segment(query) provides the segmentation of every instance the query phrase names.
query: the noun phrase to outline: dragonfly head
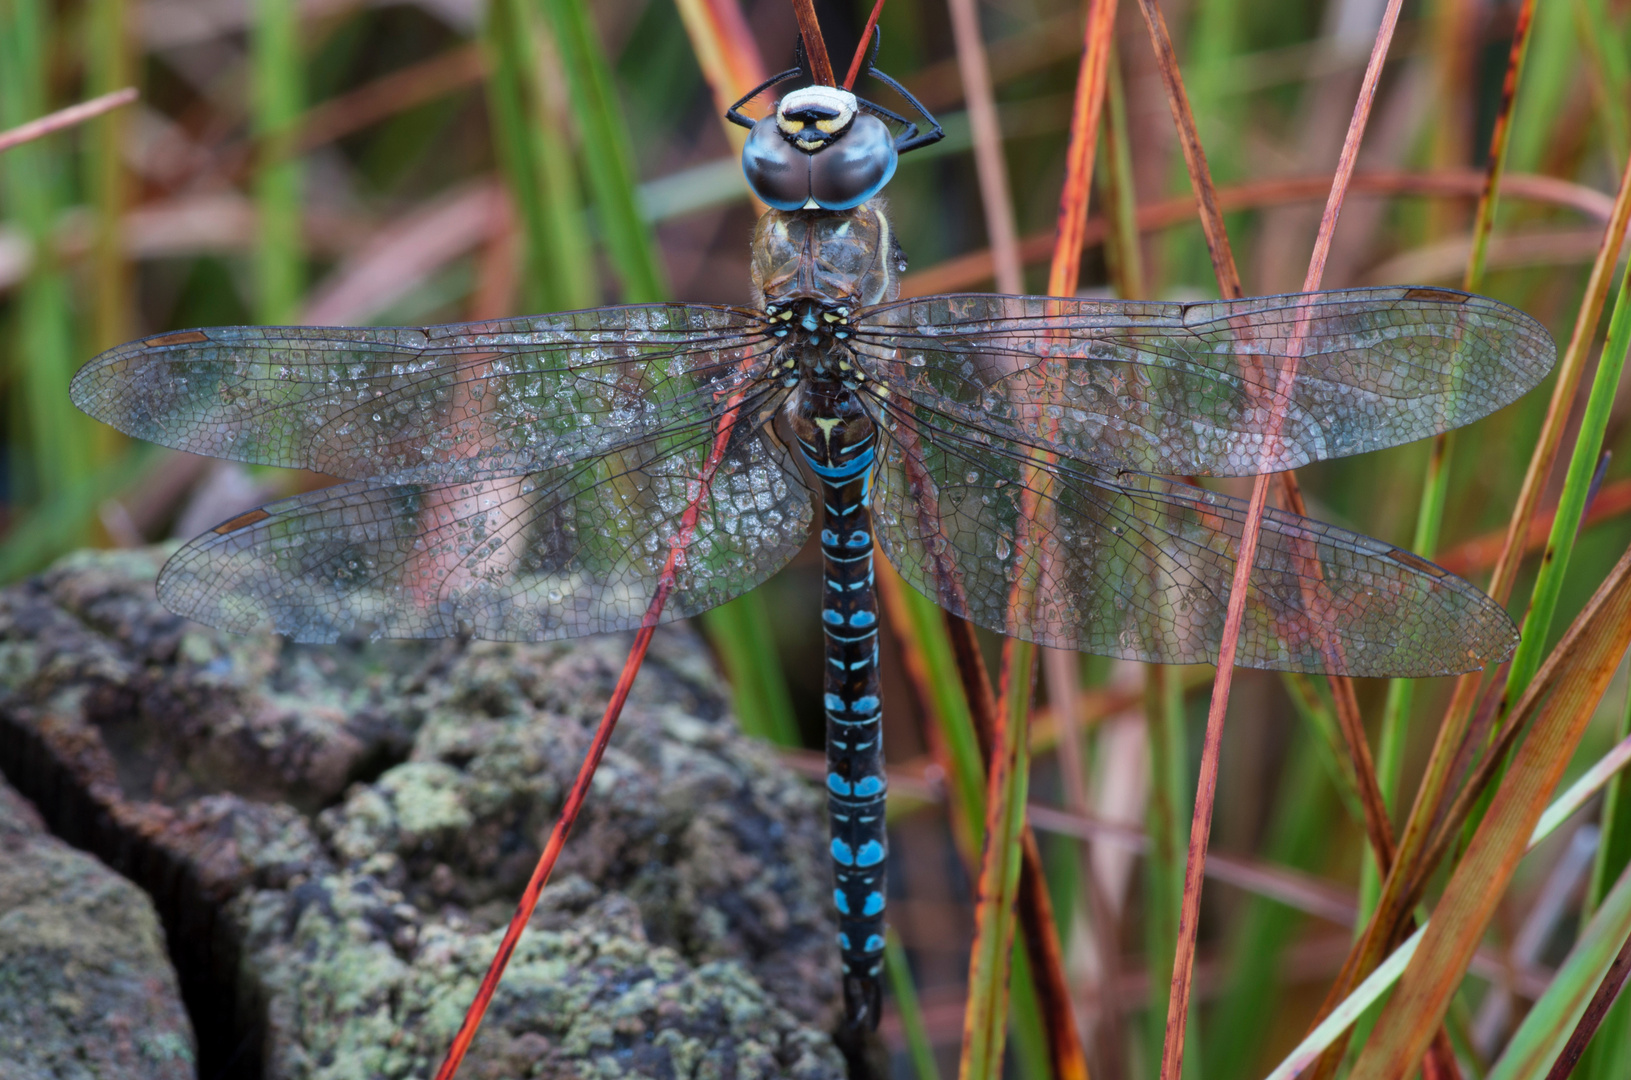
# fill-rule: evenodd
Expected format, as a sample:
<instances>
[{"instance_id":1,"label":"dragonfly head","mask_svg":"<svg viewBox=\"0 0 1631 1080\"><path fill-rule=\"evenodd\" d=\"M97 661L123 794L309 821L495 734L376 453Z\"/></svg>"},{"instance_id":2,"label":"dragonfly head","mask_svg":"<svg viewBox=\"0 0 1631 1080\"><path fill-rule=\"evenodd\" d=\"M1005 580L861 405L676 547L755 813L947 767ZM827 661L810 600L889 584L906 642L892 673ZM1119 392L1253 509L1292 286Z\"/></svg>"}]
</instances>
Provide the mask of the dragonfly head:
<instances>
[{"instance_id":1,"label":"dragonfly head","mask_svg":"<svg viewBox=\"0 0 1631 1080\"><path fill-rule=\"evenodd\" d=\"M771 207L786 211L805 209L846 210L858 206L878 193L893 175L898 159L895 140L883 121L863 110L855 94L837 87L815 85L794 90L781 99L775 113L753 124L743 154L744 173L755 194Z\"/></svg>"}]
</instances>

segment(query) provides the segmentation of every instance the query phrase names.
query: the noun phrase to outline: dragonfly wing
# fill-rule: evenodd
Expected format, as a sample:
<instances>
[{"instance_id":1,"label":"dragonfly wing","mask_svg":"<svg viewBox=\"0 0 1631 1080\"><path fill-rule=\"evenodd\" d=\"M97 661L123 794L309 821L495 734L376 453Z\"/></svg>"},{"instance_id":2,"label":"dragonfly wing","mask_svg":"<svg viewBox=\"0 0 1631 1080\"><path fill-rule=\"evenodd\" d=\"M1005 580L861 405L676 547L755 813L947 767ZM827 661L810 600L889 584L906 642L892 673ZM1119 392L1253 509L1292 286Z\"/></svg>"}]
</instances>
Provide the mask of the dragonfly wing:
<instances>
[{"instance_id":1,"label":"dragonfly wing","mask_svg":"<svg viewBox=\"0 0 1631 1080\"><path fill-rule=\"evenodd\" d=\"M683 420L714 412L716 401L759 375L768 349L761 316L743 309L656 303L426 328L229 327L166 333L124 344L93 359L72 381L72 399L82 410L137 438L212 457L319 471L336 477L408 483L522 474L631 444Z\"/></svg>"},{"instance_id":2,"label":"dragonfly wing","mask_svg":"<svg viewBox=\"0 0 1631 1080\"><path fill-rule=\"evenodd\" d=\"M731 439L707 494L697 482L714 440L711 430L632 447L522 476L450 484L344 483L250 511L185 545L160 573L158 596L172 610L210 625L241 632L270 628L299 641L330 642L352 634L403 639L463 635L499 640L549 640L639 627L675 544L684 548L662 622L695 614L745 592L786 564L805 541L811 513L809 496L779 443L745 422Z\"/></svg>"},{"instance_id":3,"label":"dragonfly wing","mask_svg":"<svg viewBox=\"0 0 1631 1080\"><path fill-rule=\"evenodd\" d=\"M1077 459L1165 474L1252 475L1404 443L1470 422L1512 402L1538 383L1555 363L1555 344L1540 323L1516 309L1482 297L1443 289L1387 287L1190 304L986 295L935 295L865 310L854 319L851 336L869 374L924 409ZM1263 436L1273 412L1284 413L1280 445L1266 455ZM1288 401L1278 388L1293 351L1300 357ZM1299 346L1292 348L1300 319L1304 324Z\"/></svg>"},{"instance_id":4,"label":"dragonfly wing","mask_svg":"<svg viewBox=\"0 0 1631 1080\"><path fill-rule=\"evenodd\" d=\"M1066 462L1039 474L1031 451L987 438L979 441L919 422L889 395L878 406L888 412L874 498L879 543L906 581L954 613L997 632L1060 648L1162 663L1215 662L1246 510L1245 501L1150 475ZM1402 549L1297 515L1271 510L1265 517L1251 580L1237 662L1250 667L1374 676L1429 676L1472 670L1508 655L1518 636L1503 608L1468 583ZM1017 607L1010 596L1027 565L1037 574L1036 603Z\"/></svg>"}]
</instances>

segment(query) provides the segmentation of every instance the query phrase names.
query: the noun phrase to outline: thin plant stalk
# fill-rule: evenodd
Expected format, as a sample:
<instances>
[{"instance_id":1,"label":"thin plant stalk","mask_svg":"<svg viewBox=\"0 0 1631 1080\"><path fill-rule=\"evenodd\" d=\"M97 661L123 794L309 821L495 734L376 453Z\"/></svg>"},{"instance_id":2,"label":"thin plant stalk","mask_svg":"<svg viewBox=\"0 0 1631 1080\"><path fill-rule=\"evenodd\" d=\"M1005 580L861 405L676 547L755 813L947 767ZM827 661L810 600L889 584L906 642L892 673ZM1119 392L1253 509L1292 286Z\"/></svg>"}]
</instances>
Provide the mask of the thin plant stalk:
<instances>
[{"instance_id":1,"label":"thin plant stalk","mask_svg":"<svg viewBox=\"0 0 1631 1080\"><path fill-rule=\"evenodd\" d=\"M1240 543L1219 653L1218 673L1209 711L1186 868L1183 911L1180 917L1178 947L1174 962L1161 1071L1162 1080L1178 1080L1182 1073L1184 1038L1190 996L1203 867L1212 816L1223 723L1231 685L1235 653L1270 480L1266 474L1255 479ZM1401 0L1391 0L1385 11L1343 149L1304 284L1305 293L1318 289L1347 184L1356 163L1358 147L1373 102L1382 66L1398 17ZM1170 96L1175 115L1188 110L1181 108L1182 85L1168 43L1156 47L1163 60L1163 78L1178 91ZM1290 362L1280 378L1279 397L1287 398L1297 367L1295 360L1300 345L1294 333ZM1159 8L1149 0L1141 0L1153 38L1166 39ZM1274 411L1264 442L1270 454L1277 444L1284 411ZM1199 140L1181 135L1187 161L1200 156ZM1216 262L1228 251L1226 238L1217 243L1209 233L1207 242ZM1192 118L1186 125L1180 115L1180 127L1193 131Z\"/></svg>"},{"instance_id":2,"label":"thin plant stalk","mask_svg":"<svg viewBox=\"0 0 1631 1080\"><path fill-rule=\"evenodd\" d=\"M999 1076L1006 1035L1008 960L1022 867L1040 864L1038 850L1025 825L1023 801L1028 781L1028 718L1030 689L1036 670L1036 646L1010 637L1004 642L1001 667L1002 703L992 735L988 770L987 823L962 1051L963 1076ZM951 0L952 26L974 140L975 161L1000 291L1017 294L1023 288L1012 207L988 66L973 0ZM1061 204L1055 268L1068 264L1068 281L1050 281L1050 291L1072 293L1104 87L1109 41L1107 15L1090 16L1081 74L1091 82L1078 88L1072 128L1071 157ZM1050 556L1048 529L1040 523L1022 543L1014 564L1022 568L1011 589L1010 606L1022 610L1033 604ZM1050 1010L1050 1056L1061 1078L1087 1075L1068 997ZM1027 929L1032 945L1055 949L1052 920L1041 917L1046 893L1026 891ZM1034 483L1028 483L1023 518L1032 523L1045 511L1048 473L1031 466ZM1054 956L1044 955L1046 973L1063 967ZM1100 0L1100 6L1114 10L1109 0Z\"/></svg>"},{"instance_id":3,"label":"thin plant stalk","mask_svg":"<svg viewBox=\"0 0 1631 1080\"><path fill-rule=\"evenodd\" d=\"M1365 1011L1378 1002L1397 981L1425 935L1425 925L1388 954L1361 983L1336 1003L1289 1055L1270 1072L1264 1080L1289 1080L1300 1075L1342 1038ZM1527 842L1526 851L1531 851L1551 836L1582 807L1612 778L1618 778L1631 758L1631 740L1624 740L1572 784L1569 789L1552 801L1540 816Z\"/></svg>"},{"instance_id":4,"label":"thin plant stalk","mask_svg":"<svg viewBox=\"0 0 1631 1080\"><path fill-rule=\"evenodd\" d=\"M1145 715L1152 783L1146 813L1146 826L1150 841L1145 867L1147 910L1145 918L1145 962L1153 999L1160 986L1170 985L1179 936L1178 922L1183 903L1184 881L1185 821L1195 789L1189 777L1189 754L1183 693L1177 670L1163 665L1146 665ZM1146 1048L1151 1061L1159 1060L1166 1037L1166 1016L1156 1007L1147 1013ZM1197 1075L1200 1055L1191 1055L1185 1066L1186 1075Z\"/></svg>"},{"instance_id":5,"label":"thin plant stalk","mask_svg":"<svg viewBox=\"0 0 1631 1080\"><path fill-rule=\"evenodd\" d=\"M1482 285L1501 185L1511 144L1512 121L1534 22L1534 0L1523 0L1517 13L1497 112L1491 135L1483 187L1475 214L1470 251L1461 286L1467 292L1477 292ZM1437 550L1448 493L1448 479L1456 438L1454 431L1436 435L1430 445L1411 550L1431 560ZM1378 759L1378 783L1389 811L1396 808L1407 722L1414 694L1415 680L1395 679L1390 681L1381 717ZM1367 863L1362 867L1361 890L1362 913L1370 914L1382 884L1373 864Z\"/></svg>"},{"instance_id":6,"label":"thin plant stalk","mask_svg":"<svg viewBox=\"0 0 1631 1080\"><path fill-rule=\"evenodd\" d=\"M940 1080L940 1074L924 1022L921 1008L905 951L896 932L891 928L886 931L884 963L902 1030L916 1080Z\"/></svg>"},{"instance_id":7,"label":"thin plant stalk","mask_svg":"<svg viewBox=\"0 0 1631 1080\"><path fill-rule=\"evenodd\" d=\"M59 131L71 128L137 100L139 92L133 87L124 87L48 114L0 132L0 153Z\"/></svg>"},{"instance_id":8,"label":"thin plant stalk","mask_svg":"<svg viewBox=\"0 0 1631 1080\"><path fill-rule=\"evenodd\" d=\"M1581 916L1588 919L1602 903L1610 886L1631 864L1631 800L1625 777L1617 771L1606 787L1600 821L1600 835L1591 878ZM1631 999L1622 994L1612 1007L1597 1036L1586 1050L1577 1073L1581 1080L1614 1080L1614 1075L1631 1056ZM1631 744L1631 691L1628 691L1626 703L1622 711L1618 734L1622 746Z\"/></svg>"},{"instance_id":9,"label":"thin plant stalk","mask_svg":"<svg viewBox=\"0 0 1631 1080\"><path fill-rule=\"evenodd\" d=\"M729 400L717 426L715 438L698 477L696 493L683 514L643 620L591 744L494 957L438 1071L435 1080L452 1080L477 1032L509 960L530 918L587 795L595 772L604 753L668 599L677 582L677 569L695 538L701 513L740 417L744 395L738 392Z\"/></svg>"},{"instance_id":10,"label":"thin plant stalk","mask_svg":"<svg viewBox=\"0 0 1631 1080\"><path fill-rule=\"evenodd\" d=\"M1481 676L1476 673L1458 679L1401 836L1398 857L1393 871L1386 878L1363 936L1349 955L1316 1017L1316 1024L1380 963L1417 901L1412 891L1433 868L1422 863L1422 856L1433 841L1463 738L1477 702ZM1587 345L1595 332L1627 223L1631 218L1631 171L1629 167L1622 178L1568 346L1562 359L1557 383L1520 495L1512 515L1489 592L1499 602L1509 593L1534 506L1535 477L1549 474L1562 424L1572 405ZM1330 1076L1341 1056L1341 1046L1333 1048L1323 1059L1316 1076Z\"/></svg>"},{"instance_id":11,"label":"thin plant stalk","mask_svg":"<svg viewBox=\"0 0 1631 1080\"><path fill-rule=\"evenodd\" d=\"M1549 799L1631 639L1631 553L1627 551L1549 657L1544 677L1537 675L1513 714L1534 717L1506 776L1468 848L1455 867L1421 942L1350 1074L1353 1080L1382 1080L1403 1075L1426 1050L1522 854L1526 849Z\"/></svg>"},{"instance_id":12,"label":"thin plant stalk","mask_svg":"<svg viewBox=\"0 0 1631 1080\"><path fill-rule=\"evenodd\" d=\"M792 0L792 5L799 27L804 46L806 58L814 83L818 85L829 86L837 85L836 79L814 7L813 0Z\"/></svg>"}]
</instances>

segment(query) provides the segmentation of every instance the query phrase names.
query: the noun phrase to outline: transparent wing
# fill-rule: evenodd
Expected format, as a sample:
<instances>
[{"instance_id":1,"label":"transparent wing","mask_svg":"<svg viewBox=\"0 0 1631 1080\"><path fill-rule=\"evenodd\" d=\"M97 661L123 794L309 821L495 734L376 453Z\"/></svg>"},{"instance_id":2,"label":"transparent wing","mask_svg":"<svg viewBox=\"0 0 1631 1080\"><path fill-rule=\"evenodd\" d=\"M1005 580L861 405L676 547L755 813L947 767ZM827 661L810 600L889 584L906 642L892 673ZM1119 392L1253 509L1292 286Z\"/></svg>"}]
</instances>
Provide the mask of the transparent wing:
<instances>
[{"instance_id":1,"label":"transparent wing","mask_svg":"<svg viewBox=\"0 0 1631 1080\"><path fill-rule=\"evenodd\" d=\"M1388 287L1192 304L1078 300L992 295L939 295L866 309L855 319L851 337L868 373L924 409L1024 442L1042 441L1054 452L1116 466L1169 474L1251 475L1404 443L1470 422L1517 399L1542 379L1555 362L1555 345L1543 327L1524 313L1483 297L1441 289ZM1277 387L1300 313L1308 316L1290 401L1281 402ZM1274 409L1286 413L1279 452L1265 461L1261 439Z\"/></svg>"},{"instance_id":2,"label":"transparent wing","mask_svg":"<svg viewBox=\"0 0 1631 1080\"><path fill-rule=\"evenodd\" d=\"M196 453L254 463L305 468L339 477L409 483L527 473L623 447L713 410L716 400L758 377L768 352L761 315L742 309L674 304L615 307L524 318L421 328L233 327L167 333L128 343L92 359L73 379L72 399L85 412L137 438Z\"/></svg>"},{"instance_id":3,"label":"transparent wing","mask_svg":"<svg viewBox=\"0 0 1631 1080\"><path fill-rule=\"evenodd\" d=\"M691 529L686 528L686 510L700 494L698 479L715 437L709 424L573 463L520 476L450 484L345 483L253 510L188 543L165 566L158 583L159 598L172 610L208 624L240 632L270 628L299 641L331 642L348 635L418 638L464 634L495 640L548 640L633 628L643 619L673 544L688 540L662 621L693 615L748 590L786 564L805 541L811 512L809 496L780 446L761 428L746 422L736 430Z\"/></svg>"},{"instance_id":4,"label":"transparent wing","mask_svg":"<svg viewBox=\"0 0 1631 1080\"><path fill-rule=\"evenodd\" d=\"M875 399L887 433L873 494L879 541L890 561L908 582L949 610L997 632L1063 648L1160 663L1215 662L1246 509L1245 501L1145 474L1065 461L1040 474L1025 449L954 424L921 421L891 396ZM1402 549L1293 514L1270 510L1265 519L1252 575L1237 663L1252 667L1371 676L1428 676L1466 671L1505 657L1517 643L1516 629L1500 606L1466 582ZM1040 564L1036 606L1016 611L1009 600L1025 552L1037 552ZM1021 512L1032 502L1029 527Z\"/></svg>"}]
</instances>

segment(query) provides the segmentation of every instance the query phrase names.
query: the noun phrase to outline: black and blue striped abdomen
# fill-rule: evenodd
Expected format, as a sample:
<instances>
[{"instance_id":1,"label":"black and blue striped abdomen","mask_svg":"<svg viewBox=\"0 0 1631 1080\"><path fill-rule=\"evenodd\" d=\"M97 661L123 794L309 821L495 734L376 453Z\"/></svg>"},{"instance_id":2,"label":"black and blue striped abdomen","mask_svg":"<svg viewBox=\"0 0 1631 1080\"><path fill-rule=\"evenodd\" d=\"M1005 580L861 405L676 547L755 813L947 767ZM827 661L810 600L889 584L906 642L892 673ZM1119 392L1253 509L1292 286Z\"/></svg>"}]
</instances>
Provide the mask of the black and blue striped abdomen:
<instances>
[{"instance_id":1,"label":"black and blue striped abdomen","mask_svg":"<svg viewBox=\"0 0 1631 1080\"><path fill-rule=\"evenodd\" d=\"M835 889L848 1020L853 1025L876 1026L881 998L887 844L884 815L887 785L884 770L878 654L878 611L874 574L870 492L877 432L851 392L835 387L828 392L818 385L802 394L793 418L805 460L819 481L824 510L821 543L824 571L821 617L825 636L824 710L826 719L828 796Z\"/></svg>"}]
</instances>

